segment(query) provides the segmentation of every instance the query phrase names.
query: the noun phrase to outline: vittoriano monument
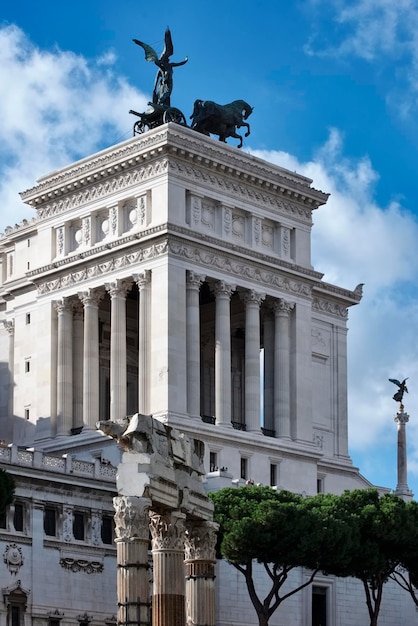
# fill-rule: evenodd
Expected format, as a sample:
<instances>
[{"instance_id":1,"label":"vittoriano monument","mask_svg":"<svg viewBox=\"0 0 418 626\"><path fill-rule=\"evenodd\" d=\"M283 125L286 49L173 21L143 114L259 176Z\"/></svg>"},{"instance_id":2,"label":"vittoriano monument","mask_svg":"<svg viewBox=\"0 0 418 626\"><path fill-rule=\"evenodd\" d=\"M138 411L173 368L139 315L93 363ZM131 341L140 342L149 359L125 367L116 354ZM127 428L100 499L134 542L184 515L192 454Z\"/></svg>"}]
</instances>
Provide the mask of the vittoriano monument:
<instances>
[{"instance_id":1,"label":"vittoriano monument","mask_svg":"<svg viewBox=\"0 0 418 626\"><path fill-rule=\"evenodd\" d=\"M188 57L179 62L171 62L170 58L174 52L170 29L165 30L165 47L160 57L151 46L137 39L132 39L135 43L144 49L146 61L153 62L158 67L153 89L152 100L147 111L142 113L132 110L128 112L140 118L135 123L133 129L134 136L168 122L172 122L187 126L186 119L183 113L177 108L171 106L171 96L173 89L173 68L184 65L188 62ZM194 102L193 113L189 116L192 121L191 128L207 136L211 134L218 135L220 141L226 142L226 138L231 137L239 139L239 149L243 142L242 136L237 133L236 128L247 127L246 138L250 133L250 125L245 121L254 110L245 100L236 100L226 105L220 105L213 101L204 101L199 99Z\"/></svg>"},{"instance_id":2,"label":"vittoriano monument","mask_svg":"<svg viewBox=\"0 0 418 626\"><path fill-rule=\"evenodd\" d=\"M407 501L411 499L413 494L409 489L407 482L407 458L406 435L406 424L409 420L409 416L404 410L403 398L404 394L409 392L406 386L407 377L401 382L396 379L389 379L389 381L396 385L399 389L393 396L394 401L399 403L399 410L396 414L394 420L398 426L397 457L397 485L395 494Z\"/></svg>"}]
</instances>

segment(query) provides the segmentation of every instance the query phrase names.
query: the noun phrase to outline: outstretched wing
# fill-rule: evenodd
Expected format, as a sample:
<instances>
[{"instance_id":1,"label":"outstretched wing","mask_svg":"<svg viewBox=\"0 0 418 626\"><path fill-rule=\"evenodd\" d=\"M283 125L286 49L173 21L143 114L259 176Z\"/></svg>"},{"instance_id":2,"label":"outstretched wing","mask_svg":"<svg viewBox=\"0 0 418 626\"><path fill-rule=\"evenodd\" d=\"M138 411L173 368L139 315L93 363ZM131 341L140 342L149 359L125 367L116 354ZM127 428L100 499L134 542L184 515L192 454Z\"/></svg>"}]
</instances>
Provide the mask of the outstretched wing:
<instances>
[{"instance_id":1,"label":"outstretched wing","mask_svg":"<svg viewBox=\"0 0 418 626\"><path fill-rule=\"evenodd\" d=\"M401 387L402 386L400 382L396 379L388 379L389 381L393 383L399 387Z\"/></svg>"},{"instance_id":2,"label":"outstretched wing","mask_svg":"<svg viewBox=\"0 0 418 626\"><path fill-rule=\"evenodd\" d=\"M158 56L154 49L152 47L147 44L136 39L133 39L133 42L140 46L144 49L145 53L145 57L146 61L153 62L159 61L158 60Z\"/></svg>"},{"instance_id":3,"label":"outstretched wing","mask_svg":"<svg viewBox=\"0 0 418 626\"><path fill-rule=\"evenodd\" d=\"M173 55L174 50L171 35L169 28L167 28L165 32L165 47L162 56L167 57L167 58Z\"/></svg>"}]
</instances>

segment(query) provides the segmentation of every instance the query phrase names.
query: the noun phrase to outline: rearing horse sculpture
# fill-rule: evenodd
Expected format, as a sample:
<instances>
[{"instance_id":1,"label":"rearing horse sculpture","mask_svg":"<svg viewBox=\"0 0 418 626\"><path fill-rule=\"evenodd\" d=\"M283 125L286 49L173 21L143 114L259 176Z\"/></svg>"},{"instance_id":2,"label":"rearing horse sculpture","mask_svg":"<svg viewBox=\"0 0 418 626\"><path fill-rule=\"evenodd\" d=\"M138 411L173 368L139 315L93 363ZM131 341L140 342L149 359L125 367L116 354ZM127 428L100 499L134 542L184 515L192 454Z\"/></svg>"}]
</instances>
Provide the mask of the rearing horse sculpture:
<instances>
[{"instance_id":1,"label":"rearing horse sculpture","mask_svg":"<svg viewBox=\"0 0 418 626\"><path fill-rule=\"evenodd\" d=\"M250 135L250 125L245 121L252 112L253 108L243 100L238 100L226 105L220 105L212 101L208 101L196 100L191 118L192 122L191 128L199 132L209 136L211 133L219 136L219 140L225 142L227 137L232 137L241 140L237 148L242 148L243 139L241 135L237 134L236 129L244 126L247 128L246 137Z\"/></svg>"}]
</instances>

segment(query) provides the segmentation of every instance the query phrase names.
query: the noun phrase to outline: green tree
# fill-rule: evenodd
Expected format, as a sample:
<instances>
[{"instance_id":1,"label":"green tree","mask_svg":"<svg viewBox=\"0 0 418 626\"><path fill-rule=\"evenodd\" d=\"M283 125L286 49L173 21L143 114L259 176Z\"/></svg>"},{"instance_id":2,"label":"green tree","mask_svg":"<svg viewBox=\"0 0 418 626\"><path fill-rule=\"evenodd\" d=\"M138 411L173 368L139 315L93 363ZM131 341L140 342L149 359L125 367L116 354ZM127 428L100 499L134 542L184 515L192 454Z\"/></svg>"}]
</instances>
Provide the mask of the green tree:
<instances>
[{"instance_id":1,"label":"green tree","mask_svg":"<svg viewBox=\"0 0 418 626\"><path fill-rule=\"evenodd\" d=\"M347 528L341 523L335 524L330 514L335 496L307 498L285 491L277 491L268 487L246 486L239 488L228 488L209 494L215 505L215 521L220 524L218 547L218 553L243 574L251 601L258 616L259 626L267 626L270 618L282 602L311 583L319 569L320 554L345 553L346 537ZM254 565L255 561L260 563L264 568L267 577L270 581L270 590L263 599L256 591ZM308 579L296 587L282 591L291 571L299 566L303 566L311 570Z\"/></svg>"},{"instance_id":2,"label":"green tree","mask_svg":"<svg viewBox=\"0 0 418 626\"><path fill-rule=\"evenodd\" d=\"M15 488L15 482L13 476L8 473L4 470L0 468L0 514L4 512L6 508L13 500Z\"/></svg>"},{"instance_id":3,"label":"green tree","mask_svg":"<svg viewBox=\"0 0 418 626\"><path fill-rule=\"evenodd\" d=\"M407 510L405 502L394 494L386 494L382 498L374 488L365 490L345 491L338 499L334 517L351 526L352 538L344 559L333 560L328 557L320 561L320 567L325 573L358 578L363 583L370 620L370 626L377 626L384 585L400 566L407 540Z\"/></svg>"},{"instance_id":4,"label":"green tree","mask_svg":"<svg viewBox=\"0 0 418 626\"><path fill-rule=\"evenodd\" d=\"M400 555L400 559L401 563L390 576L397 584L409 593L415 604L418 608L418 502L412 501L406 505L407 513L407 517L406 524L402 530L404 541Z\"/></svg>"}]
</instances>

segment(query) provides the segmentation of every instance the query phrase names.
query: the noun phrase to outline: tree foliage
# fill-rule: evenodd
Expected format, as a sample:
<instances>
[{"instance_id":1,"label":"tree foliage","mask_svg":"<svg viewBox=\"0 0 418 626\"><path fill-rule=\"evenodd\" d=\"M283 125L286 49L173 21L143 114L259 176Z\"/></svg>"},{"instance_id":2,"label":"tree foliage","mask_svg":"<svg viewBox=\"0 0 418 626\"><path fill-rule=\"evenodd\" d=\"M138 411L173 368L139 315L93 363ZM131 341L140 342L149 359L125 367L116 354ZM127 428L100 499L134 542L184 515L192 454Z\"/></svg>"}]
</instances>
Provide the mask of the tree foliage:
<instances>
[{"instance_id":1,"label":"tree foliage","mask_svg":"<svg viewBox=\"0 0 418 626\"><path fill-rule=\"evenodd\" d=\"M0 513L4 512L5 509L13 500L15 488L15 482L13 476L2 469L0 469Z\"/></svg>"},{"instance_id":2,"label":"tree foliage","mask_svg":"<svg viewBox=\"0 0 418 626\"><path fill-rule=\"evenodd\" d=\"M370 620L370 626L376 626L382 599L384 585L399 567L406 549L409 544L408 531L408 507L402 499L392 494L387 494L381 497L375 489L362 490L346 491L338 498L334 515L336 519L350 525L352 531L350 547L344 559L330 560L321 560L320 567L325 573L358 578L363 583Z\"/></svg>"},{"instance_id":3,"label":"tree foliage","mask_svg":"<svg viewBox=\"0 0 418 626\"><path fill-rule=\"evenodd\" d=\"M351 530L341 519L335 524L330 512L335 506L335 496L324 495L307 498L285 491L277 491L269 487L246 486L238 488L228 488L209 494L215 505L215 521L220 523L218 547L219 554L227 560L244 575L250 598L257 614L260 626L266 626L271 616L284 600L311 583L320 567L321 557L326 561L335 553L345 555L349 542L346 535L351 535ZM261 564L270 583L270 590L264 598L259 597L255 584L254 561ZM283 589L291 570L300 566L308 568L311 572L304 582L293 588Z\"/></svg>"}]
</instances>

